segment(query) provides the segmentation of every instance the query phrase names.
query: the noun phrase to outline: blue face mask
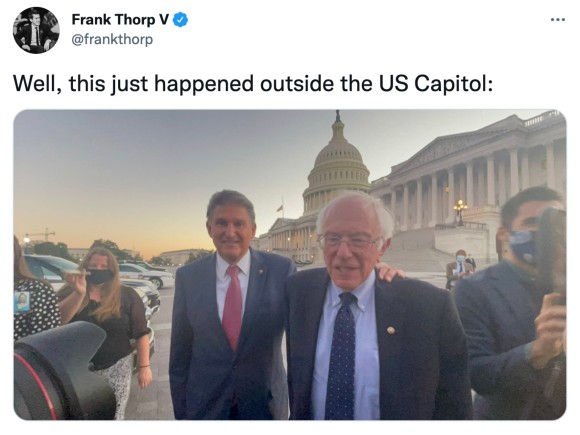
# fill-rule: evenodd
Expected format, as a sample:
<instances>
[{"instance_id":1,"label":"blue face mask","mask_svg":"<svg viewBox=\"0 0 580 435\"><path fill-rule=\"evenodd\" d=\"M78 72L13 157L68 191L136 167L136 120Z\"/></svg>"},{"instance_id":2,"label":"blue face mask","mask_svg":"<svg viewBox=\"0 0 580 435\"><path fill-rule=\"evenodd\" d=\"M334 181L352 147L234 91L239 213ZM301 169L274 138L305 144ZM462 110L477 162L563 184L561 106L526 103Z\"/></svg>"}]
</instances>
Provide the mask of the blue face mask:
<instances>
[{"instance_id":1,"label":"blue face mask","mask_svg":"<svg viewBox=\"0 0 580 435\"><path fill-rule=\"evenodd\" d=\"M464 262L466 257L462 255L457 255L456 258L458 262Z\"/></svg>"},{"instance_id":2,"label":"blue face mask","mask_svg":"<svg viewBox=\"0 0 580 435\"><path fill-rule=\"evenodd\" d=\"M509 245L512 251L517 258L530 265L535 266L536 262L537 249L536 246L536 231L522 230L520 231L514 231L510 232L509 241Z\"/></svg>"}]
</instances>

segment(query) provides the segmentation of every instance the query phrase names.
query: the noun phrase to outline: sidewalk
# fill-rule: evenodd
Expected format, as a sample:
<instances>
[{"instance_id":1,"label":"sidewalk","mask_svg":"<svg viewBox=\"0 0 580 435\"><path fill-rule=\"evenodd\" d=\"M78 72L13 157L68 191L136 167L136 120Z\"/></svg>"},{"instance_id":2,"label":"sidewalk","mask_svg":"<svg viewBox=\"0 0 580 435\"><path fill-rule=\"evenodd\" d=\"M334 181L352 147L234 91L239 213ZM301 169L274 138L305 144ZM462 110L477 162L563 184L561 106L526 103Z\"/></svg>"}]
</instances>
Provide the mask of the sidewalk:
<instances>
[{"instance_id":1,"label":"sidewalk","mask_svg":"<svg viewBox=\"0 0 580 435\"><path fill-rule=\"evenodd\" d=\"M170 324L154 324L156 343L155 353L152 357L150 363L153 375L153 380L149 387L143 390L140 389L137 383L137 375L133 376L130 396L125 415L126 420L174 420L169 384L168 368L169 362Z\"/></svg>"}]
</instances>

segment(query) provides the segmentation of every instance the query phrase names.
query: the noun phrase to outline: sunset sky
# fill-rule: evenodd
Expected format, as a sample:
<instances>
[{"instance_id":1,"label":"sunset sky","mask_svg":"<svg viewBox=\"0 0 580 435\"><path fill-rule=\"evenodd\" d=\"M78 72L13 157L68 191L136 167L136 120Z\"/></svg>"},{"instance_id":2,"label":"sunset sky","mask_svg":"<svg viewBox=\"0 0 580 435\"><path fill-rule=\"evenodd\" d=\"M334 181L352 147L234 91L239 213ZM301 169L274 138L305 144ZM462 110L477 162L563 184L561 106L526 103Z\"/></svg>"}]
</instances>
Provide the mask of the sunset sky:
<instances>
[{"instance_id":1,"label":"sunset sky","mask_svg":"<svg viewBox=\"0 0 580 435\"><path fill-rule=\"evenodd\" d=\"M205 230L205 213L208 200L213 193L224 188L238 190L247 195L256 208L258 234L266 233L282 212L275 212L284 202L284 217L298 218L303 212L302 193L308 185L307 177L319 152L330 140L336 111L327 110L161 111L26 111L19 114L14 123L14 232L21 241L25 234L42 234L48 227L50 241L66 243L69 248L88 248L93 240L102 238L114 241L123 249L136 249L146 259L166 251L194 248L214 248ZM408 159L438 136L476 130L513 114L527 119L552 108L537 110L443 110L439 111L385 110L340 110L346 139L358 148L370 173L370 181L389 174L391 166ZM35 240L45 239L42 235L29 236Z\"/></svg>"}]
</instances>

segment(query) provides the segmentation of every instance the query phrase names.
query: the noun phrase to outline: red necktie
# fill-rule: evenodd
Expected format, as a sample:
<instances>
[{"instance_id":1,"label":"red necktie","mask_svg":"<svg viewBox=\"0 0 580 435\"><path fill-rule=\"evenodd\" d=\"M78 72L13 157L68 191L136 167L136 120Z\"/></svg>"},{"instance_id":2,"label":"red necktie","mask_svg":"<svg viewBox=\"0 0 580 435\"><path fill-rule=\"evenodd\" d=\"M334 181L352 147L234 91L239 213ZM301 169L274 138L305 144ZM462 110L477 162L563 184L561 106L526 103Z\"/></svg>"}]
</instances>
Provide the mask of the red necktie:
<instances>
[{"instance_id":1,"label":"red necktie","mask_svg":"<svg viewBox=\"0 0 580 435\"><path fill-rule=\"evenodd\" d=\"M227 270L227 273L231 278L226 295L222 322L224 330L230 344L231 348L235 351L237 348L241 327L242 319L242 299L241 288L238 276L239 270L238 266L230 265Z\"/></svg>"}]
</instances>

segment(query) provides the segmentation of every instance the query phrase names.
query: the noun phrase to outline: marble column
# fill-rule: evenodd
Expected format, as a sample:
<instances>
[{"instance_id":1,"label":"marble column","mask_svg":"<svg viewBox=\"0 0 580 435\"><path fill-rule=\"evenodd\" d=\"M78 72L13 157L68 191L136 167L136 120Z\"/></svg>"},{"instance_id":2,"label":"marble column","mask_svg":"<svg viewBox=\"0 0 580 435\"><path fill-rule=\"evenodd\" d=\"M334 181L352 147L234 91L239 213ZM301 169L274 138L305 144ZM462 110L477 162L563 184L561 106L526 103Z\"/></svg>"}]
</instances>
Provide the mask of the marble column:
<instances>
[{"instance_id":1,"label":"marble column","mask_svg":"<svg viewBox=\"0 0 580 435\"><path fill-rule=\"evenodd\" d=\"M448 187L449 191L448 194L447 213L448 211L446 223L451 224L455 221L455 212L453 208L455 204L455 190L454 169L452 168L448 170Z\"/></svg>"},{"instance_id":2,"label":"marble column","mask_svg":"<svg viewBox=\"0 0 580 435\"><path fill-rule=\"evenodd\" d=\"M422 181L420 178L417 180L416 201L416 220L414 228L418 229L422 227Z\"/></svg>"},{"instance_id":3,"label":"marble column","mask_svg":"<svg viewBox=\"0 0 580 435\"><path fill-rule=\"evenodd\" d=\"M515 148L510 150L510 197L515 195L520 191L519 182L519 178L518 155L518 150L519 149Z\"/></svg>"},{"instance_id":4,"label":"marble column","mask_svg":"<svg viewBox=\"0 0 580 435\"><path fill-rule=\"evenodd\" d=\"M472 208L475 204L474 201L474 197L473 174L473 161L469 160L466 164L466 201L468 206Z\"/></svg>"},{"instance_id":5,"label":"marble column","mask_svg":"<svg viewBox=\"0 0 580 435\"><path fill-rule=\"evenodd\" d=\"M487 156L487 204L495 206L496 205L495 198L495 179L494 162L494 158L492 154L491 156Z\"/></svg>"},{"instance_id":6,"label":"marble column","mask_svg":"<svg viewBox=\"0 0 580 435\"><path fill-rule=\"evenodd\" d=\"M403 221L401 227L401 231L406 231L407 229L408 222L409 196L409 190L408 183L404 183L403 196Z\"/></svg>"},{"instance_id":7,"label":"marble column","mask_svg":"<svg viewBox=\"0 0 580 435\"><path fill-rule=\"evenodd\" d=\"M435 227L437 220L437 207L438 203L437 198L437 178L436 174L432 174L431 179L431 219L429 223L429 227Z\"/></svg>"},{"instance_id":8,"label":"marble column","mask_svg":"<svg viewBox=\"0 0 580 435\"><path fill-rule=\"evenodd\" d=\"M507 201L506 180L506 169L505 160L501 159L498 162L498 187L499 205L501 206Z\"/></svg>"}]
</instances>

